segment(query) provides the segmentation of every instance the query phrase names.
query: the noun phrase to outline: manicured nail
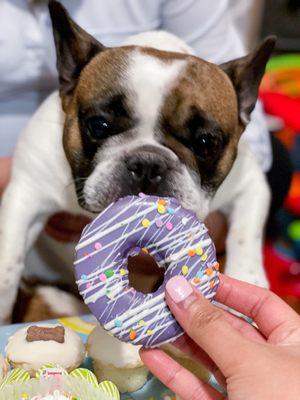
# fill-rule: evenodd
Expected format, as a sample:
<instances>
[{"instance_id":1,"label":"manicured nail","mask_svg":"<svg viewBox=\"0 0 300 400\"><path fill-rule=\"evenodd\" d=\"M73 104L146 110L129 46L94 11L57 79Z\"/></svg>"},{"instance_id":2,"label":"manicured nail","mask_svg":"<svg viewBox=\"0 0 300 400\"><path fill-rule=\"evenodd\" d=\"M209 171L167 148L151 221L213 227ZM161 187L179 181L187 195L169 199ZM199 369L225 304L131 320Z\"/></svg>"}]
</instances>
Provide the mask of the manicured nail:
<instances>
[{"instance_id":1,"label":"manicured nail","mask_svg":"<svg viewBox=\"0 0 300 400\"><path fill-rule=\"evenodd\" d=\"M191 286L184 277L180 276L175 276L168 281L166 285L166 290L168 294L171 298L176 304L180 303L184 301L190 296L193 294L193 290Z\"/></svg>"}]
</instances>

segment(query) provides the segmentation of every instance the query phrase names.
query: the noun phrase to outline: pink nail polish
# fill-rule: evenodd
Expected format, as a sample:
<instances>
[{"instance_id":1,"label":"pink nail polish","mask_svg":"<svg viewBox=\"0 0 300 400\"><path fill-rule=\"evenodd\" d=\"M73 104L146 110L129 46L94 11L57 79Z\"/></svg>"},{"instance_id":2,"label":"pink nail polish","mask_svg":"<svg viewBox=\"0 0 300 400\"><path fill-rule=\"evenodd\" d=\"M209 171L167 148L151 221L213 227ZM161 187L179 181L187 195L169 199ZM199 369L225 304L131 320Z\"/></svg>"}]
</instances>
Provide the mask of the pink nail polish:
<instances>
[{"instance_id":1,"label":"pink nail polish","mask_svg":"<svg viewBox=\"0 0 300 400\"><path fill-rule=\"evenodd\" d=\"M166 285L166 290L169 295L176 304L182 302L187 299L187 298L193 294L193 290L191 286L184 277L180 276L175 276L168 281Z\"/></svg>"}]
</instances>

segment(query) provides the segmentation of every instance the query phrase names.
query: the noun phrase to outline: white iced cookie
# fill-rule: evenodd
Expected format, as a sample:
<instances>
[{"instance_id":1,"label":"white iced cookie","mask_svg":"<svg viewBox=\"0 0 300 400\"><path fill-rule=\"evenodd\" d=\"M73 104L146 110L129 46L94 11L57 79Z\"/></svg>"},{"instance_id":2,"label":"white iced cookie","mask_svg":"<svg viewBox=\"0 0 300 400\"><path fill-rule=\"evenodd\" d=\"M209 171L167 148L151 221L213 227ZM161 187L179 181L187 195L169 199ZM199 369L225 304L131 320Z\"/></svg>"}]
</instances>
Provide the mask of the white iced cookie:
<instances>
[{"instance_id":1,"label":"white iced cookie","mask_svg":"<svg viewBox=\"0 0 300 400\"><path fill-rule=\"evenodd\" d=\"M148 371L142 362L139 355L139 350L141 346L136 346L129 343L125 343L120 341L114 337L109 335L102 327L97 326L89 336L87 346L88 354L93 360L94 371L99 381L109 380L115 383L120 392L133 392L141 388L146 383L147 379Z\"/></svg>"},{"instance_id":2,"label":"white iced cookie","mask_svg":"<svg viewBox=\"0 0 300 400\"><path fill-rule=\"evenodd\" d=\"M8 371L9 367L7 362L2 355L1 353L0 356L0 384L1 382L4 378L6 375Z\"/></svg>"},{"instance_id":3,"label":"white iced cookie","mask_svg":"<svg viewBox=\"0 0 300 400\"><path fill-rule=\"evenodd\" d=\"M9 362L14 368L20 367L24 369L34 376L36 371L45 364L58 364L69 372L78 367L83 362L85 355L85 347L79 336L70 329L57 324L39 324L23 328L18 331L9 338L6 348L6 355Z\"/></svg>"}]
</instances>

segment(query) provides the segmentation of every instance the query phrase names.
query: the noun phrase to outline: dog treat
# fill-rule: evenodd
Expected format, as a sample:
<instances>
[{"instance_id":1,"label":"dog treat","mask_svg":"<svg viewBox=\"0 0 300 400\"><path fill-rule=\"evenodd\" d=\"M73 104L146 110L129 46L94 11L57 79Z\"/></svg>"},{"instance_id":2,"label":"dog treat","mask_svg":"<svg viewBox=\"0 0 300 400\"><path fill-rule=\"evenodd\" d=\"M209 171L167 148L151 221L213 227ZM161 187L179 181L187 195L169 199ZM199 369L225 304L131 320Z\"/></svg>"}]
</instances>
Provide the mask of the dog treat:
<instances>
[{"instance_id":1,"label":"dog treat","mask_svg":"<svg viewBox=\"0 0 300 400\"><path fill-rule=\"evenodd\" d=\"M89 370L82 368L77 369L68 374L65 370L62 374L57 375L58 371L63 369L58 366L48 365L42 367L35 377L31 378L27 371L20 369L15 369L10 372L0 386L0 398L7 400L27 399L34 400L120 400L120 394L115 384L109 381L98 383L96 376ZM47 374L42 372L46 370Z\"/></svg>"},{"instance_id":2,"label":"dog treat","mask_svg":"<svg viewBox=\"0 0 300 400\"><path fill-rule=\"evenodd\" d=\"M139 352L141 346L137 346L119 341L116 337L109 335L102 327L98 325L89 336L87 344L87 350L88 356L93 360L93 370L99 381L113 381L121 393L128 392L135 392L144 386L147 381L149 371L144 365L140 357Z\"/></svg>"},{"instance_id":3,"label":"dog treat","mask_svg":"<svg viewBox=\"0 0 300 400\"><path fill-rule=\"evenodd\" d=\"M13 368L22 368L29 372L32 377L44 364L58 364L69 372L78 367L83 362L85 355L85 346L78 335L70 329L57 324L44 324L25 327L14 333L8 340L6 348L6 357Z\"/></svg>"},{"instance_id":4,"label":"dog treat","mask_svg":"<svg viewBox=\"0 0 300 400\"><path fill-rule=\"evenodd\" d=\"M76 249L75 273L79 290L85 302L104 328L120 340L145 347L154 347L173 340L182 335L183 331L170 312L164 299L165 283L173 276L182 275L208 299L213 299L219 279L214 245L207 232L207 228L199 221L194 213L183 208L177 200L172 198L162 198L141 194L137 196L127 196L110 205L85 228ZM136 256L141 251L148 253L165 272L163 284L153 293L144 294L129 286L127 263L128 256Z\"/></svg>"},{"instance_id":5,"label":"dog treat","mask_svg":"<svg viewBox=\"0 0 300 400\"><path fill-rule=\"evenodd\" d=\"M41 341L46 341L53 340L57 342L58 343L64 343L65 330L63 326L49 327L36 326L32 326L28 328L27 333L26 339L28 342Z\"/></svg>"}]
</instances>

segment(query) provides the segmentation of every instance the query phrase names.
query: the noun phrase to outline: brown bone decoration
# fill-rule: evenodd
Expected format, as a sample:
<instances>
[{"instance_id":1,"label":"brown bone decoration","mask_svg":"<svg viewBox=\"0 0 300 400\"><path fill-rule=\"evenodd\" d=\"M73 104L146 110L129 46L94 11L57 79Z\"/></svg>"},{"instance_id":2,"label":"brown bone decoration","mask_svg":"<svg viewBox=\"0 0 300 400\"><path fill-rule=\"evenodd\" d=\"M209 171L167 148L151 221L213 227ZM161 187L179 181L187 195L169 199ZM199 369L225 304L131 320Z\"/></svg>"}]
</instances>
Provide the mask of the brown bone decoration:
<instances>
[{"instance_id":1,"label":"brown bone decoration","mask_svg":"<svg viewBox=\"0 0 300 400\"><path fill-rule=\"evenodd\" d=\"M27 331L27 334L26 339L28 342L43 341L50 341L52 340L57 342L58 343L64 343L65 339L65 330L63 326L57 326L52 328L50 327L34 326L30 326Z\"/></svg>"}]
</instances>

